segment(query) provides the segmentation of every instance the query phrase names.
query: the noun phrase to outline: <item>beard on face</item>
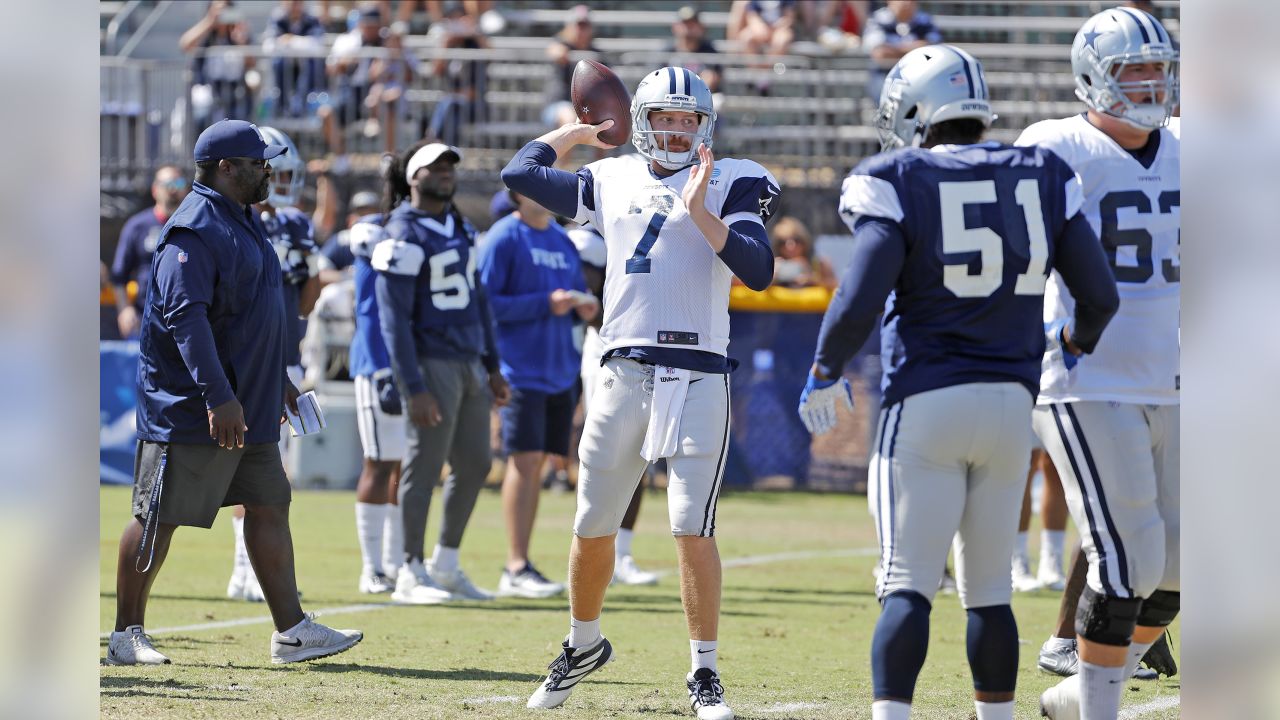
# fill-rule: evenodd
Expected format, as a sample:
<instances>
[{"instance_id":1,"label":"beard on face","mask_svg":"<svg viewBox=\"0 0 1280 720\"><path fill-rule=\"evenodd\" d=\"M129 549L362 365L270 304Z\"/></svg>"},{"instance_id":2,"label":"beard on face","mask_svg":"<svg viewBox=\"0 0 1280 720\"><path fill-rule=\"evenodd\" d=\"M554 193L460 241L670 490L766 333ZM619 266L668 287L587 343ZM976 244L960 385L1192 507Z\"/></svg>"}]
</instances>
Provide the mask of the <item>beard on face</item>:
<instances>
[{"instance_id":1,"label":"beard on face","mask_svg":"<svg viewBox=\"0 0 1280 720\"><path fill-rule=\"evenodd\" d=\"M250 166L241 168L238 180L238 184L244 193L246 203L251 204L261 203L267 199L270 193L270 176L259 169Z\"/></svg>"},{"instance_id":2,"label":"beard on face","mask_svg":"<svg viewBox=\"0 0 1280 720\"><path fill-rule=\"evenodd\" d=\"M417 189L420 196L436 200L451 200L455 193L457 184L450 185L446 190L436 186L428 180L424 180L418 184Z\"/></svg>"}]
</instances>

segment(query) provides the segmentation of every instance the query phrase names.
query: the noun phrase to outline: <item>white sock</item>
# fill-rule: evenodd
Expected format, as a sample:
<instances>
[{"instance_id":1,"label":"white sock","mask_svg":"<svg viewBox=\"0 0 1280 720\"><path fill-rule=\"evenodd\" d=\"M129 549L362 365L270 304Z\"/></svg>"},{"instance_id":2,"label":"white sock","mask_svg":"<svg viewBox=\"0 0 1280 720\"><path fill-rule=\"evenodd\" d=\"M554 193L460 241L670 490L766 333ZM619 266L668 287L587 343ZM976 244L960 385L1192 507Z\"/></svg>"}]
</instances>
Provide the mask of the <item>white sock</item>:
<instances>
[{"instance_id":1,"label":"white sock","mask_svg":"<svg viewBox=\"0 0 1280 720\"><path fill-rule=\"evenodd\" d=\"M631 555L631 551L633 535L633 531L628 529L619 529L615 542L615 556L619 558Z\"/></svg>"},{"instance_id":2,"label":"white sock","mask_svg":"<svg viewBox=\"0 0 1280 720\"><path fill-rule=\"evenodd\" d=\"M1061 638L1056 636L1052 636L1041 646L1045 649L1056 650L1067 650L1075 648L1076 644L1075 638Z\"/></svg>"},{"instance_id":3,"label":"white sock","mask_svg":"<svg viewBox=\"0 0 1280 720\"><path fill-rule=\"evenodd\" d=\"M1000 702L984 702L975 700L977 720L1013 720L1014 705L1014 701Z\"/></svg>"},{"instance_id":4,"label":"white sock","mask_svg":"<svg viewBox=\"0 0 1280 720\"><path fill-rule=\"evenodd\" d=\"M1080 665L1080 720L1114 720L1118 715L1121 695L1127 678L1124 667L1111 667L1097 665L1081 660Z\"/></svg>"},{"instance_id":5,"label":"white sock","mask_svg":"<svg viewBox=\"0 0 1280 720\"><path fill-rule=\"evenodd\" d=\"M400 505L388 504L386 508L386 518L382 553L384 571L392 576L404 562L403 516Z\"/></svg>"},{"instance_id":6,"label":"white sock","mask_svg":"<svg viewBox=\"0 0 1280 720\"><path fill-rule=\"evenodd\" d=\"M451 572L457 569L459 565L459 561L458 557L459 551L457 548L448 548L437 544L434 549L431 560L432 564L432 569L447 572Z\"/></svg>"},{"instance_id":7,"label":"white sock","mask_svg":"<svg viewBox=\"0 0 1280 720\"><path fill-rule=\"evenodd\" d=\"M236 572L252 568L245 543L244 528L244 518L232 516L232 524L235 544L234 559L234 565Z\"/></svg>"},{"instance_id":8,"label":"white sock","mask_svg":"<svg viewBox=\"0 0 1280 720\"><path fill-rule=\"evenodd\" d=\"M692 670L695 671L701 668L709 668L714 671L717 670L717 650L718 644L716 640L705 641L690 639L690 646L692 665Z\"/></svg>"},{"instance_id":9,"label":"white sock","mask_svg":"<svg viewBox=\"0 0 1280 720\"><path fill-rule=\"evenodd\" d=\"M382 550L387 509L388 505L356 502L355 507L356 526L364 572L383 572Z\"/></svg>"},{"instance_id":10,"label":"white sock","mask_svg":"<svg viewBox=\"0 0 1280 720\"><path fill-rule=\"evenodd\" d=\"M893 700L878 700L873 702L872 707L872 720L909 720L910 716L911 704Z\"/></svg>"},{"instance_id":11,"label":"white sock","mask_svg":"<svg viewBox=\"0 0 1280 720\"><path fill-rule=\"evenodd\" d=\"M1134 640L1129 647L1129 653L1126 658L1124 678L1130 678L1139 665L1141 660L1154 643L1140 643Z\"/></svg>"},{"instance_id":12,"label":"white sock","mask_svg":"<svg viewBox=\"0 0 1280 720\"><path fill-rule=\"evenodd\" d=\"M1029 558L1028 549L1028 532L1018 532L1016 537L1015 550L1015 558L1020 558L1025 559Z\"/></svg>"},{"instance_id":13,"label":"white sock","mask_svg":"<svg viewBox=\"0 0 1280 720\"><path fill-rule=\"evenodd\" d=\"M305 616L304 619L294 626L280 633L280 634L285 636L289 636L293 634L301 628L308 620Z\"/></svg>"},{"instance_id":14,"label":"white sock","mask_svg":"<svg viewBox=\"0 0 1280 720\"><path fill-rule=\"evenodd\" d=\"M1041 530L1041 539L1040 562L1043 567L1046 563L1046 558L1049 558L1058 565L1057 570L1061 572L1061 565L1064 557L1065 537L1065 530Z\"/></svg>"},{"instance_id":15,"label":"white sock","mask_svg":"<svg viewBox=\"0 0 1280 720\"><path fill-rule=\"evenodd\" d=\"M571 616L570 632L568 642L570 648L579 648L588 646L596 642L601 636L599 618L589 621L577 620Z\"/></svg>"}]
</instances>

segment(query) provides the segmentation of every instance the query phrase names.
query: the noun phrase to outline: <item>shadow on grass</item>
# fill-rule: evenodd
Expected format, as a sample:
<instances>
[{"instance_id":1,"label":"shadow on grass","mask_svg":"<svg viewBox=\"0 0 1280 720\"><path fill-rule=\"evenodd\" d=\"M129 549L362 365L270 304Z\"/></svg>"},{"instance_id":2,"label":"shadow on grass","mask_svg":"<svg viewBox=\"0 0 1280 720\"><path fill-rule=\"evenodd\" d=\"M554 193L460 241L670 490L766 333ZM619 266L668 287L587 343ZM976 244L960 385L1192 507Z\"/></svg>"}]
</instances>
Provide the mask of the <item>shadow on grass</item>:
<instances>
[{"instance_id":1,"label":"shadow on grass","mask_svg":"<svg viewBox=\"0 0 1280 720\"><path fill-rule=\"evenodd\" d=\"M336 673L365 673L384 676L410 679L468 681L484 681L537 682L544 677L540 674L509 672L477 668L431 669L380 666L360 663L328 663L308 665L308 669L313 672Z\"/></svg>"},{"instance_id":2,"label":"shadow on grass","mask_svg":"<svg viewBox=\"0 0 1280 720\"><path fill-rule=\"evenodd\" d=\"M206 694L213 689L202 685L195 685L170 678L165 680L135 677L100 676L100 695L104 697L145 697L226 702L245 702L245 698L232 695L220 695Z\"/></svg>"}]
</instances>

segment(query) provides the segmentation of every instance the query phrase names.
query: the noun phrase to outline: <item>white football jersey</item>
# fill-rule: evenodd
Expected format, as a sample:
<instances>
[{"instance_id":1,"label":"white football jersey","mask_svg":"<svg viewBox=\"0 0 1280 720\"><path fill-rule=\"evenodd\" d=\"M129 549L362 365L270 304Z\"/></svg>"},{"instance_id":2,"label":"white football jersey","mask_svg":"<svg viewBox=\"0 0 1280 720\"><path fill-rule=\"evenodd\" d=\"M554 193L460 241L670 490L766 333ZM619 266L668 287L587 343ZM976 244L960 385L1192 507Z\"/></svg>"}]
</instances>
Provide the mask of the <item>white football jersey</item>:
<instances>
[{"instance_id":1,"label":"white football jersey","mask_svg":"<svg viewBox=\"0 0 1280 720\"><path fill-rule=\"evenodd\" d=\"M687 212L680 197L691 168L661 179L652 174L647 160L636 154L596 161L580 169L577 223L590 223L605 239L607 260L603 302L603 323L600 334L605 351L623 347L663 347L711 352L725 357L729 338L728 299L732 273L712 249ZM750 160L716 159L706 194L706 208L729 225L744 220L762 224L772 215L779 192L777 181L762 166Z\"/></svg>"},{"instance_id":2,"label":"white football jersey","mask_svg":"<svg viewBox=\"0 0 1280 720\"><path fill-rule=\"evenodd\" d=\"M1082 209L1110 258L1121 301L1119 309L1094 351L1067 372L1059 347L1047 351L1043 361L1039 403L1086 401L1111 401L1148 404L1178 404L1180 385L1180 119L1172 118L1168 127L1160 129L1159 147L1149 168L1080 115L1037 123L1024 130L1016 144L1038 145L1052 150L1071 166L1080 178L1085 197ZM1074 300L1055 270L1045 289L1044 322L1074 315Z\"/></svg>"}]
</instances>

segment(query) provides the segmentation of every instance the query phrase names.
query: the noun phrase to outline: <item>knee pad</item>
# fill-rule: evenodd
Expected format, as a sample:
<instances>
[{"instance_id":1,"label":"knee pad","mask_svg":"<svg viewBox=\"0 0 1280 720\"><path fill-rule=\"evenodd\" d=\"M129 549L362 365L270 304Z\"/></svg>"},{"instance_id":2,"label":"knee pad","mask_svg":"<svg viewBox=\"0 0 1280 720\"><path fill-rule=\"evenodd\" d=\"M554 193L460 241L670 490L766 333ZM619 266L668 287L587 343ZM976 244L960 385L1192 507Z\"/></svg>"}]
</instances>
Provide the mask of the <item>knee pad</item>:
<instances>
[{"instance_id":1,"label":"knee pad","mask_svg":"<svg viewBox=\"0 0 1280 720\"><path fill-rule=\"evenodd\" d=\"M1092 642L1114 646L1126 646L1130 644L1142 602L1140 598L1121 598L1098 593L1086 586L1081 596L1076 613L1075 628L1078 636Z\"/></svg>"},{"instance_id":2,"label":"knee pad","mask_svg":"<svg viewBox=\"0 0 1280 720\"><path fill-rule=\"evenodd\" d=\"M1137 624L1146 627L1168 627L1176 617L1180 609L1180 592L1157 590L1143 601L1137 619Z\"/></svg>"}]
</instances>

